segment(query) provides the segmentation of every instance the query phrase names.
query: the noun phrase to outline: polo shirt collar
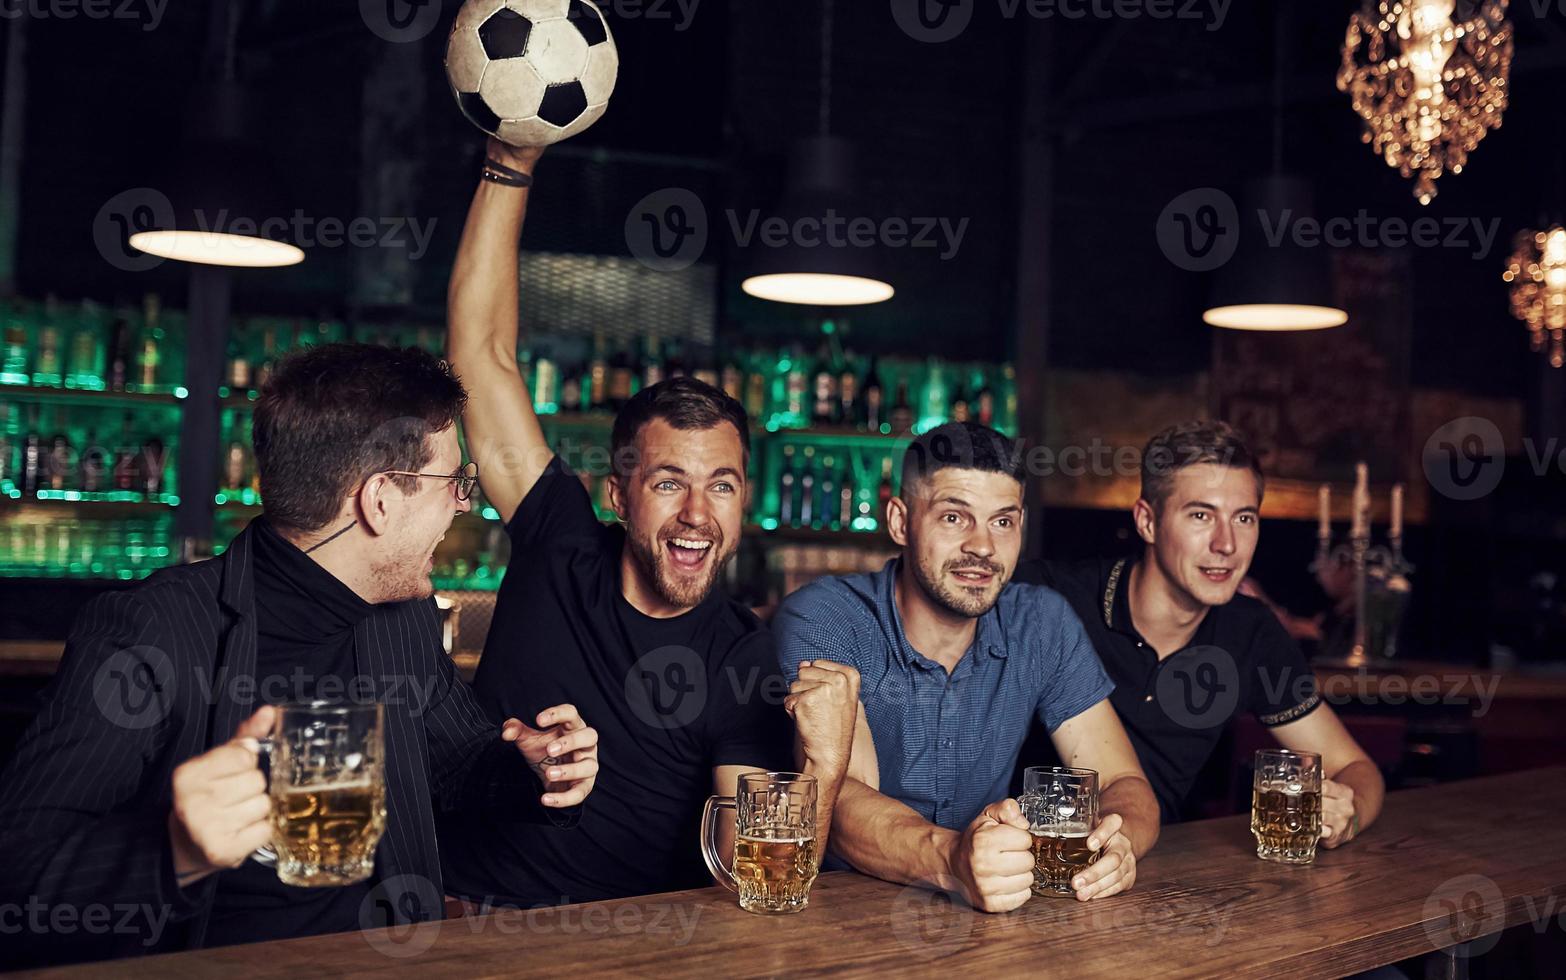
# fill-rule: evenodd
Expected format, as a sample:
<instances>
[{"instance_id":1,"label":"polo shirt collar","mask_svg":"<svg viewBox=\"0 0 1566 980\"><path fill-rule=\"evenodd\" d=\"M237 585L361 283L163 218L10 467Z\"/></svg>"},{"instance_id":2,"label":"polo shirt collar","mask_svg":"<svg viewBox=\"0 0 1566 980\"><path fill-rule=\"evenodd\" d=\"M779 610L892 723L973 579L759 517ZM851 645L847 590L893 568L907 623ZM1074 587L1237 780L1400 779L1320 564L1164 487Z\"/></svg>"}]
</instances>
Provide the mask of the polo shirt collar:
<instances>
[{"instance_id":1,"label":"polo shirt collar","mask_svg":"<svg viewBox=\"0 0 1566 980\"><path fill-rule=\"evenodd\" d=\"M895 586L901 567L902 557L898 556L889 560L879 574L880 580L877 591L879 603L887 612L901 657L910 665L928 659L914 649L906 637L895 597ZM996 605L979 618L974 640L968 651L984 650L993 657L1004 660L1008 655L1005 630L1000 625L998 608L1000 603L998 598ZM1013 586L1009 583L1002 589L1002 594Z\"/></svg>"},{"instance_id":2,"label":"polo shirt collar","mask_svg":"<svg viewBox=\"0 0 1566 980\"><path fill-rule=\"evenodd\" d=\"M1135 559L1121 558L1109 566L1102 582L1100 612L1106 627L1140 641L1143 640L1132 619L1129 603L1129 592L1131 571L1137 564ZM1221 607L1208 607L1190 641L1184 649L1212 644Z\"/></svg>"}]
</instances>

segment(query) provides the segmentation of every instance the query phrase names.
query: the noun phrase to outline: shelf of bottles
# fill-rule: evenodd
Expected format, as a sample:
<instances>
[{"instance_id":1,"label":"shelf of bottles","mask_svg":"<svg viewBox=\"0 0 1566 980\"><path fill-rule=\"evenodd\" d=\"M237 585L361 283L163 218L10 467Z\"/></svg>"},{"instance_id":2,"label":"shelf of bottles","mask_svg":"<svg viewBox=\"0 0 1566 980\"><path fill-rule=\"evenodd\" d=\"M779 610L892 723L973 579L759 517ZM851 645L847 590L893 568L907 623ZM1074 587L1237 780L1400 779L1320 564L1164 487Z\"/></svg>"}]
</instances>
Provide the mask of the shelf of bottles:
<instances>
[{"instance_id":1,"label":"shelf of bottles","mask_svg":"<svg viewBox=\"0 0 1566 980\"><path fill-rule=\"evenodd\" d=\"M579 472L602 520L612 520L608 481L613 414L641 388L685 372L722 388L743 404L752 422L750 533L762 541L877 542L885 501L898 490L898 460L912 436L949 419L969 419L1013 433L1016 419L1015 380L1008 365L858 355L826 324L814 355L801 347L717 347L649 337L611 345L603 335L545 338L524 344L518 359L549 443ZM0 370L0 576L137 579L169 563L180 415L189 394L182 388L185 318L149 297L139 310L49 303L0 307L4 344ZM260 489L250 438L257 393L281 356L296 348L345 339L442 352L445 331L427 326L348 325L324 319L248 317L231 325L222 386L214 551L218 553L260 510ZM497 588L510 550L498 514L479 492L471 514L459 518L437 554L436 582L442 588Z\"/></svg>"},{"instance_id":2,"label":"shelf of bottles","mask_svg":"<svg viewBox=\"0 0 1566 980\"><path fill-rule=\"evenodd\" d=\"M161 313L154 297L137 309L107 307L89 302L79 304L8 302L0 306L0 559L0 576L136 579L168 563L173 508L180 503L175 478L180 406L187 393L180 387L183 317Z\"/></svg>"}]
</instances>

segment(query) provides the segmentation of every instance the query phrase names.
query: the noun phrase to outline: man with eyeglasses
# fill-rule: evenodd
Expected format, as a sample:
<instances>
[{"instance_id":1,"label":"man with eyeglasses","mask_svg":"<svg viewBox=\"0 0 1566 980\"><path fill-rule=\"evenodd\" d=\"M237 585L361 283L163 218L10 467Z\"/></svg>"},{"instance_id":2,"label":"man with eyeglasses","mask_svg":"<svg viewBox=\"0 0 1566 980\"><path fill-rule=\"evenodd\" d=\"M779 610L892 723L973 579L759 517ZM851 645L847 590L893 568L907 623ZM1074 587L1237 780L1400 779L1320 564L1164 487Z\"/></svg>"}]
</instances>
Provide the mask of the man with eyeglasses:
<instances>
[{"instance_id":1,"label":"man with eyeglasses","mask_svg":"<svg viewBox=\"0 0 1566 980\"><path fill-rule=\"evenodd\" d=\"M435 832L435 808L481 810L496 820L573 825L597 774L597 735L568 703L496 725L482 714L443 650L432 598L433 551L457 515L469 510L476 469L463 463L455 425L467 395L443 363L423 351L342 344L313 348L285 360L262 392L254 414L253 434L264 512L213 560L160 571L135 589L103 595L85 608L71 632L61 666L0 783L0 906L39 911L0 939L11 966L303 936L442 917L444 896ZM371 881L319 889L286 886L252 854L272 839L271 808L255 740L270 732L279 702L384 703L387 822ZM101 907L145 909L110 931L67 928Z\"/></svg>"}]
</instances>

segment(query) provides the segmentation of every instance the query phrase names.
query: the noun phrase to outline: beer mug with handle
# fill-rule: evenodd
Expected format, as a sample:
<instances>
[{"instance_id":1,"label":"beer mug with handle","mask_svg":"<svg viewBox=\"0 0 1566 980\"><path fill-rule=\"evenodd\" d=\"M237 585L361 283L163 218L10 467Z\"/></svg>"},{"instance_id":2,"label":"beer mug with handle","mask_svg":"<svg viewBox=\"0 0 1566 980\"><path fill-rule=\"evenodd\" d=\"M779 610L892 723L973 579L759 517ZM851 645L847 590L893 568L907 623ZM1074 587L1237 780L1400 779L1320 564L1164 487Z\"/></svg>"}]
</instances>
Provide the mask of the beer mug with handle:
<instances>
[{"instance_id":1,"label":"beer mug with handle","mask_svg":"<svg viewBox=\"0 0 1566 980\"><path fill-rule=\"evenodd\" d=\"M1088 848L1088 838L1098 822L1098 773L1092 770L1057 767L1027 767L1024 772L1024 792L1019 801L1025 818L1029 823L1035 861L1033 890L1034 895L1073 896L1072 884L1072 877L1098 859L1100 851Z\"/></svg>"},{"instance_id":2,"label":"beer mug with handle","mask_svg":"<svg viewBox=\"0 0 1566 980\"><path fill-rule=\"evenodd\" d=\"M814 776L790 772L742 773L735 798L710 797L704 810L701 835L703 855L713 877L738 894L740 907L753 913L774 914L797 912L807 907L810 888L817 875L816 820L817 786ZM732 868L724 864L717 848L717 811L726 808L735 810L736 836Z\"/></svg>"},{"instance_id":3,"label":"beer mug with handle","mask_svg":"<svg viewBox=\"0 0 1566 980\"><path fill-rule=\"evenodd\" d=\"M375 851L386 825L383 712L381 704L341 705L318 703L280 705L273 734L261 742L269 761L269 789L273 835L271 848L256 852L258 861L275 860L279 880L293 886L340 886L365 880L373 873Z\"/></svg>"},{"instance_id":4,"label":"beer mug with handle","mask_svg":"<svg viewBox=\"0 0 1566 980\"><path fill-rule=\"evenodd\" d=\"M1320 754L1279 750L1257 750L1254 759L1251 829L1257 843L1257 856L1265 860L1288 864L1308 864L1314 861L1321 828L1322 788Z\"/></svg>"}]
</instances>

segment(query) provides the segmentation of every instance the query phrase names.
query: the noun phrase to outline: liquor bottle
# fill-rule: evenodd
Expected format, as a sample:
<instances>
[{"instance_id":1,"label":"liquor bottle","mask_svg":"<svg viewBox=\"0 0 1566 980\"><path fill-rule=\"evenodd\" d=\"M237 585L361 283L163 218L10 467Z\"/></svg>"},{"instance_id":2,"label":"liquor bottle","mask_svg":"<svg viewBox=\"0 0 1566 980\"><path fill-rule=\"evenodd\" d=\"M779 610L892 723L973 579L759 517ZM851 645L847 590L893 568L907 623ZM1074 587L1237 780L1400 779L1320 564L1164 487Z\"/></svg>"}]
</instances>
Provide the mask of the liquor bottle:
<instances>
[{"instance_id":1,"label":"liquor bottle","mask_svg":"<svg viewBox=\"0 0 1566 980\"><path fill-rule=\"evenodd\" d=\"M608 399L608 366L606 358L606 346L604 333L601 328L595 331L594 340L593 356L588 368L587 385L587 392L591 407L595 409L607 408Z\"/></svg>"},{"instance_id":2,"label":"liquor bottle","mask_svg":"<svg viewBox=\"0 0 1566 980\"><path fill-rule=\"evenodd\" d=\"M646 388L658 383L664 378L664 365L660 359L658 337L653 334L648 334L643 339L643 353L641 367L641 383L640 388Z\"/></svg>"},{"instance_id":3,"label":"liquor bottle","mask_svg":"<svg viewBox=\"0 0 1566 980\"><path fill-rule=\"evenodd\" d=\"M915 420L913 410L908 401L908 382L904 379L898 382L896 399L889 415L890 426L892 433L901 436L908 434L911 430Z\"/></svg>"},{"instance_id":4,"label":"liquor bottle","mask_svg":"<svg viewBox=\"0 0 1566 980\"><path fill-rule=\"evenodd\" d=\"M977 420L979 424L989 427L993 427L995 423L995 397L993 392L986 381L980 389L977 398Z\"/></svg>"},{"instance_id":5,"label":"liquor bottle","mask_svg":"<svg viewBox=\"0 0 1566 980\"><path fill-rule=\"evenodd\" d=\"M859 427L870 432L881 432L883 425L883 392L876 359L872 358L866 372L864 388L863 408L859 413Z\"/></svg>"},{"instance_id":6,"label":"liquor bottle","mask_svg":"<svg viewBox=\"0 0 1566 980\"><path fill-rule=\"evenodd\" d=\"M834 522L834 527L845 530L854 529L855 509L854 505L855 493L849 478L850 469L846 464L843 471L837 506L837 516Z\"/></svg>"},{"instance_id":7,"label":"liquor bottle","mask_svg":"<svg viewBox=\"0 0 1566 980\"><path fill-rule=\"evenodd\" d=\"M748 416L755 423L764 422L767 410L767 382L764 375L753 367L746 377L743 402Z\"/></svg>"},{"instance_id":8,"label":"liquor bottle","mask_svg":"<svg viewBox=\"0 0 1566 980\"><path fill-rule=\"evenodd\" d=\"M814 453L814 447L806 446L803 450L802 472L799 482L801 492L797 526L810 527L815 519L814 492L816 481Z\"/></svg>"},{"instance_id":9,"label":"liquor bottle","mask_svg":"<svg viewBox=\"0 0 1566 980\"><path fill-rule=\"evenodd\" d=\"M41 327L38 336L38 344L32 378L33 385L59 387L62 383L59 350L59 331L52 318Z\"/></svg>"},{"instance_id":10,"label":"liquor bottle","mask_svg":"<svg viewBox=\"0 0 1566 980\"><path fill-rule=\"evenodd\" d=\"M49 439L46 464L47 472L47 482L50 489L57 491L68 489L73 489L72 485L75 481L75 454L69 438L65 433L65 420L62 413L59 419L60 429Z\"/></svg>"},{"instance_id":11,"label":"liquor bottle","mask_svg":"<svg viewBox=\"0 0 1566 980\"><path fill-rule=\"evenodd\" d=\"M150 496L162 493L164 489L164 476L167 453L161 440L154 436L143 441L139 453L144 461L140 471L141 481L140 490Z\"/></svg>"},{"instance_id":12,"label":"liquor bottle","mask_svg":"<svg viewBox=\"0 0 1566 980\"><path fill-rule=\"evenodd\" d=\"M635 376L630 357L622 346L609 359L608 376L607 406L617 412L633 395L633 380Z\"/></svg>"},{"instance_id":13,"label":"liquor bottle","mask_svg":"<svg viewBox=\"0 0 1566 980\"><path fill-rule=\"evenodd\" d=\"M582 389L580 373L574 369L566 369L560 372L563 379L560 383L560 409L564 412L574 412L580 410Z\"/></svg>"},{"instance_id":14,"label":"liquor bottle","mask_svg":"<svg viewBox=\"0 0 1566 980\"><path fill-rule=\"evenodd\" d=\"M103 448L99 443L96 430L91 429L87 431L86 440L80 455L80 472L79 485L81 490L91 493L101 492L105 487L106 461Z\"/></svg>"},{"instance_id":15,"label":"liquor bottle","mask_svg":"<svg viewBox=\"0 0 1566 980\"><path fill-rule=\"evenodd\" d=\"M743 401L744 393L744 375L739 365L730 360L723 365L720 376L721 381L720 385L724 392L737 401Z\"/></svg>"},{"instance_id":16,"label":"liquor bottle","mask_svg":"<svg viewBox=\"0 0 1566 980\"><path fill-rule=\"evenodd\" d=\"M796 511L794 504L794 491L796 480L794 469L794 457L795 449L791 444L783 447L782 473L780 479L778 526L793 526L793 517Z\"/></svg>"},{"instance_id":17,"label":"liquor bottle","mask_svg":"<svg viewBox=\"0 0 1566 980\"><path fill-rule=\"evenodd\" d=\"M138 442L133 435L133 414L127 411L123 417L121 431L117 441L113 475L114 489L121 491L137 490L141 482L140 472L143 464L138 455Z\"/></svg>"},{"instance_id":18,"label":"liquor bottle","mask_svg":"<svg viewBox=\"0 0 1566 980\"><path fill-rule=\"evenodd\" d=\"M247 454L245 444L236 438L230 441L226 452L224 489L230 491L242 491L246 485Z\"/></svg>"},{"instance_id":19,"label":"liquor bottle","mask_svg":"<svg viewBox=\"0 0 1566 980\"><path fill-rule=\"evenodd\" d=\"M101 357L101 341L98 311L91 302L83 301L77 323L71 339L70 350L64 381L66 388L86 390L102 390L104 385L100 363Z\"/></svg>"},{"instance_id":20,"label":"liquor bottle","mask_svg":"<svg viewBox=\"0 0 1566 980\"><path fill-rule=\"evenodd\" d=\"M997 428L1008 434L1015 435L1018 417L1018 406L1014 366L1007 364L1002 368L1002 380L999 398Z\"/></svg>"},{"instance_id":21,"label":"liquor bottle","mask_svg":"<svg viewBox=\"0 0 1566 980\"><path fill-rule=\"evenodd\" d=\"M554 360L540 353L534 359L532 391L535 411L540 414L553 414L559 411L558 369Z\"/></svg>"},{"instance_id":22,"label":"liquor bottle","mask_svg":"<svg viewBox=\"0 0 1566 980\"><path fill-rule=\"evenodd\" d=\"M0 485L11 480L14 471L12 460L14 449L10 434L12 411L10 404L6 403L0 403Z\"/></svg>"},{"instance_id":23,"label":"liquor bottle","mask_svg":"<svg viewBox=\"0 0 1566 980\"><path fill-rule=\"evenodd\" d=\"M156 389L159 379L160 344L163 338L163 330L159 323L160 303L158 295L154 293L147 293L144 298L144 316L140 358L139 388L143 391L152 391Z\"/></svg>"},{"instance_id":24,"label":"liquor bottle","mask_svg":"<svg viewBox=\"0 0 1566 980\"><path fill-rule=\"evenodd\" d=\"M108 388L114 391L124 391L130 379L130 328L126 319L118 315L111 325L107 350L107 366L104 379Z\"/></svg>"},{"instance_id":25,"label":"liquor bottle","mask_svg":"<svg viewBox=\"0 0 1566 980\"><path fill-rule=\"evenodd\" d=\"M250 390L251 370L247 350L247 332L244 324L236 322L231 332L227 349L225 382L233 394L242 394Z\"/></svg>"},{"instance_id":26,"label":"liquor bottle","mask_svg":"<svg viewBox=\"0 0 1566 980\"><path fill-rule=\"evenodd\" d=\"M889 455L883 458L882 473L878 494L879 513L885 513L885 507L893 496L892 479L892 468L893 462L892 457Z\"/></svg>"},{"instance_id":27,"label":"liquor bottle","mask_svg":"<svg viewBox=\"0 0 1566 980\"><path fill-rule=\"evenodd\" d=\"M853 359L850 353L845 359L840 369L837 380L837 392L838 398L837 419L840 424L851 425L856 423L855 414L859 394L858 377L853 368Z\"/></svg>"},{"instance_id":28,"label":"liquor bottle","mask_svg":"<svg viewBox=\"0 0 1566 980\"><path fill-rule=\"evenodd\" d=\"M955 390L951 411L951 420L957 422L970 422L970 402L967 390L964 386L960 385Z\"/></svg>"},{"instance_id":29,"label":"liquor bottle","mask_svg":"<svg viewBox=\"0 0 1566 980\"><path fill-rule=\"evenodd\" d=\"M254 386L257 390L264 388L274 373L278 356L276 324L269 320L263 330L262 358L255 371Z\"/></svg>"},{"instance_id":30,"label":"liquor bottle","mask_svg":"<svg viewBox=\"0 0 1566 980\"><path fill-rule=\"evenodd\" d=\"M945 375L944 366L938 359L930 358L928 362L928 370L921 413L919 417L922 428L930 428L947 420L949 416L949 390Z\"/></svg>"},{"instance_id":31,"label":"liquor bottle","mask_svg":"<svg viewBox=\"0 0 1566 980\"><path fill-rule=\"evenodd\" d=\"M837 528L836 518L838 501L837 496L837 473L835 458L827 454L822 460L821 474L818 485L819 501L814 511L815 516L811 526L818 528Z\"/></svg>"},{"instance_id":32,"label":"liquor bottle","mask_svg":"<svg viewBox=\"0 0 1566 980\"><path fill-rule=\"evenodd\" d=\"M786 371L783 403L784 425L791 427L803 427L807 424L806 403L808 381L807 371L802 352L796 344L793 349L783 355L781 367Z\"/></svg>"},{"instance_id":33,"label":"liquor bottle","mask_svg":"<svg viewBox=\"0 0 1566 980\"><path fill-rule=\"evenodd\" d=\"M4 330L4 347L3 358L0 358L0 384L29 384L31 379L27 368L28 352L28 337L26 328L18 319L7 323Z\"/></svg>"},{"instance_id":34,"label":"liquor bottle","mask_svg":"<svg viewBox=\"0 0 1566 980\"><path fill-rule=\"evenodd\" d=\"M38 405L30 406L27 429L20 451L20 488L24 494L33 495L40 489L45 477L45 453L41 430Z\"/></svg>"}]
</instances>

